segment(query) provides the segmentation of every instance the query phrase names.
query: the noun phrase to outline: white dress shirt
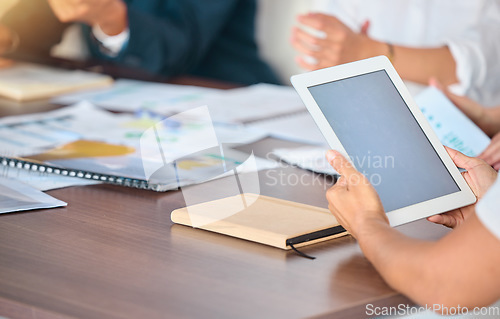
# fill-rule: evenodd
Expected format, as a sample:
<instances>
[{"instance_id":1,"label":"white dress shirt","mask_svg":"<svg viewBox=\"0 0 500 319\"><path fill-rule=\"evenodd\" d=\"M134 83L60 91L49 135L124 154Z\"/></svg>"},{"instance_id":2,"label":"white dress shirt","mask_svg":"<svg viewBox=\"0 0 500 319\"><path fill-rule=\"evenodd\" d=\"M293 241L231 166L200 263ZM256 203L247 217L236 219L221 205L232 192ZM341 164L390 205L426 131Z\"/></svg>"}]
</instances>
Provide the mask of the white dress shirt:
<instances>
[{"instance_id":1,"label":"white dress shirt","mask_svg":"<svg viewBox=\"0 0 500 319\"><path fill-rule=\"evenodd\" d=\"M477 203L476 208L476 212L478 217L485 227L488 229L500 240L500 178L498 178L494 185L490 188L484 197Z\"/></svg>"},{"instance_id":2,"label":"white dress shirt","mask_svg":"<svg viewBox=\"0 0 500 319\"><path fill-rule=\"evenodd\" d=\"M102 46L106 48L109 56L113 57L117 56L128 42L130 34L130 32L128 28L123 31L119 34L114 36L110 36L103 32L101 28L97 24L92 28L92 32L95 38L99 41Z\"/></svg>"},{"instance_id":3,"label":"white dress shirt","mask_svg":"<svg viewBox=\"0 0 500 319\"><path fill-rule=\"evenodd\" d=\"M460 83L450 87L455 93L468 96L487 106L493 106L500 105L500 1L496 0L327 0L318 4L316 9L335 16L352 29L358 31L366 20L370 20L369 36L377 40L403 46L416 47L438 47L447 45L455 59L457 66L457 77Z\"/></svg>"}]
</instances>

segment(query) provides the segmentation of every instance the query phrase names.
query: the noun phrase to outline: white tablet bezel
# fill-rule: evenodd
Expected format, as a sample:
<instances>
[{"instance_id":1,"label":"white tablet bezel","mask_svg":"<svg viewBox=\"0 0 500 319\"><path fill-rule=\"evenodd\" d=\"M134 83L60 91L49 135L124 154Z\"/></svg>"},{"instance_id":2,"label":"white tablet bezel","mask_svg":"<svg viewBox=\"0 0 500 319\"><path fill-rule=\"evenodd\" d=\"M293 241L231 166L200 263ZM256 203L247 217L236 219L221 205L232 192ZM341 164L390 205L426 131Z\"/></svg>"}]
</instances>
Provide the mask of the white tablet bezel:
<instances>
[{"instance_id":1,"label":"white tablet bezel","mask_svg":"<svg viewBox=\"0 0 500 319\"><path fill-rule=\"evenodd\" d=\"M459 188L458 192L391 211L386 213L391 225L396 226L472 204L476 201L476 197L441 143L430 125L420 110L403 82L387 57L381 56L372 58L298 75L292 76L291 81L316 123L331 148L337 150L349 158L349 156L313 97L308 88L314 86L382 70L386 72L394 85L438 155ZM418 170L426 168L416 168L415 174L418 174Z\"/></svg>"}]
</instances>

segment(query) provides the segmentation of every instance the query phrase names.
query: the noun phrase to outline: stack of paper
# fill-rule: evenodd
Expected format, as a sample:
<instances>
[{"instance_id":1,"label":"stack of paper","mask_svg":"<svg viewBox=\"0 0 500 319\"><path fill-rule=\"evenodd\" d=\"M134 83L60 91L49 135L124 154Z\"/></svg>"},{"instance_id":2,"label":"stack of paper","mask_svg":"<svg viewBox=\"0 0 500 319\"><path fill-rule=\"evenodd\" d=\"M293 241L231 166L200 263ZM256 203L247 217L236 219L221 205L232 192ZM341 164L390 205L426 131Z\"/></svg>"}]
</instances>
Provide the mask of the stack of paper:
<instances>
[{"instance_id":1,"label":"stack of paper","mask_svg":"<svg viewBox=\"0 0 500 319\"><path fill-rule=\"evenodd\" d=\"M78 90L95 88L108 86L113 82L112 78L106 75L99 74L77 70L73 71L26 63L17 63L12 66L0 70L0 95L12 99L19 101L31 100L52 97L56 95Z\"/></svg>"},{"instance_id":2,"label":"stack of paper","mask_svg":"<svg viewBox=\"0 0 500 319\"><path fill-rule=\"evenodd\" d=\"M25 210L52 208L66 206L67 204L33 188L12 179L0 178L0 214L5 213L12 212L27 211Z\"/></svg>"},{"instance_id":3,"label":"stack of paper","mask_svg":"<svg viewBox=\"0 0 500 319\"><path fill-rule=\"evenodd\" d=\"M71 94L55 98L53 102L67 105L86 100L98 106L109 110L126 112L149 111L164 115L171 115L201 106L207 106L214 121L225 123L244 123L292 113L299 111L305 111L305 107L293 88L267 84L260 84L247 87L228 90L211 89L198 87L125 80L120 79L109 89Z\"/></svg>"},{"instance_id":4,"label":"stack of paper","mask_svg":"<svg viewBox=\"0 0 500 319\"><path fill-rule=\"evenodd\" d=\"M278 149L273 150L273 154L274 154L278 157L285 162L303 169L309 170L318 173L330 175L339 175L331 166L326 159L326 153L329 148L323 147L314 147L308 146L306 147L301 147L292 149L288 148Z\"/></svg>"},{"instance_id":5,"label":"stack of paper","mask_svg":"<svg viewBox=\"0 0 500 319\"><path fill-rule=\"evenodd\" d=\"M167 183L163 180L158 182L158 190L174 189L180 185L195 183L207 178L220 175L223 168L232 169L231 165L237 166L245 161L249 155L226 148L231 145L251 143L264 137L265 133L236 125L214 125L206 108L198 108L167 118L156 118L149 115L115 114L102 110L86 102L74 106L50 112L5 118L0 120L0 130L4 136L0 141L0 154L7 157L21 157L33 164L34 170L40 171L41 164L62 168L122 177L122 179L134 179L144 181L150 177L158 179L168 177ZM61 186L57 183L48 183L46 169L30 176L29 183L40 189ZM4 165L3 176L18 176L20 167L6 158L0 162ZM276 163L268 160L257 159L258 170L274 167ZM100 181L101 176L89 174L93 182ZM67 176L79 176L75 171Z\"/></svg>"},{"instance_id":6,"label":"stack of paper","mask_svg":"<svg viewBox=\"0 0 500 319\"><path fill-rule=\"evenodd\" d=\"M105 109L120 112L135 112L141 110L148 110L166 115L183 111L192 106L200 106L205 105L203 101L207 96L219 93L220 90L200 87L147 82L134 80L123 79L119 79L110 87L105 89L84 91L60 96L53 99L53 102L58 104L69 105L83 101L87 101L95 105Z\"/></svg>"},{"instance_id":7,"label":"stack of paper","mask_svg":"<svg viewBox=\"0 0 500 319\"><path fill-rule=\"evenodd\" d=\"M316 145L322 145L326 147L327 144L322 134L310 114L306 111L286 116L258 121L250 123L248 127L266 132L271 136L275 138L301 143Z\"/></svg>"},{"instance_id":8,"label":"stack of paper","mask_svg":"<svg viewBox=\"0 0 500 319\"><path fill-rule=\"evenodd\" d=\"M83 179L75 177L63 176L52 174L45 172L37 172L21 168L11 167L4 166L4 167L0 169L0 178L5 178L11 180L18 180L40 191L44 191L75 186L82 186L99 184L100 182L92 180Z\"/></svg>"},{"instance_id":9,"label":"stack of paper","mask_svg":"<svg viewBox=\"0 0 500 319\"><path fill-rule=\"evenodd\" d=\"M223 91L216 95L207 96L203 101L203 105L207 105L214 121L219 122L246 123L291 114L300 111L307 111L296 91L290 87L266 84L258 84L252 86Z\"/></svg>"},{"instance_id":10,"label":"stack of paper","mask_svg":"<svg viewBox=\"0 0 500 319\"><path fill-rule=\"evenodd\" d=\"M418 95L415 100L431 125L442 144L451 148L458 150L468 156L478 156L490 143L490 138L474 123L463 113L440 91L434 87L430 87Z\"/></svg>"}]
</instances>

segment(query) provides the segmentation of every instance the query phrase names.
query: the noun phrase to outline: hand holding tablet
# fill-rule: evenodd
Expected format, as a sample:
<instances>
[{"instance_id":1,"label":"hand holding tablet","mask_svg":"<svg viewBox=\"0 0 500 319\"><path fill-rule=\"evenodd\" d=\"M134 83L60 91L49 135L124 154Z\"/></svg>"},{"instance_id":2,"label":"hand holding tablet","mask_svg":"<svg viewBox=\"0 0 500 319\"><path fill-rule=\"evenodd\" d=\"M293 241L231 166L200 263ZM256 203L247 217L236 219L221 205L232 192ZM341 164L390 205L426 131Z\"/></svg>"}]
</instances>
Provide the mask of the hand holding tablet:
<instances>
[{"instance_id":1,"label":"hand holding tablet","mask_svg":"<svg viewBox=\"0 0 500 319\"><path fill-rule=\"evenodd\" d=\"M367 220L369 224L377 221L388 225L388 219L385 213L380 199L376 191L365 176L356 170L346 158L336 151L329 150L326 155L328 161L333 168L342 175L335 184L335 185L328 190L326 196L329 203L329 209L344 228L352 235L358 239L358 232L362 232Z\"/></svg>"},{"instance_id":2,"label":"hand holding tablet","mask_svg":"<svg viewBox=\"0 0 500 319\"><path fill-rule=\"evenodd\" d=\"M409 93L400 77L386 57L377 57L321 70L292 77L292 82L330 146L351 160L352 164L360 171L373 186L379 195L391 225L394 226L448 211L474 203L476 198Z\"/></svg>"}]
</instances>

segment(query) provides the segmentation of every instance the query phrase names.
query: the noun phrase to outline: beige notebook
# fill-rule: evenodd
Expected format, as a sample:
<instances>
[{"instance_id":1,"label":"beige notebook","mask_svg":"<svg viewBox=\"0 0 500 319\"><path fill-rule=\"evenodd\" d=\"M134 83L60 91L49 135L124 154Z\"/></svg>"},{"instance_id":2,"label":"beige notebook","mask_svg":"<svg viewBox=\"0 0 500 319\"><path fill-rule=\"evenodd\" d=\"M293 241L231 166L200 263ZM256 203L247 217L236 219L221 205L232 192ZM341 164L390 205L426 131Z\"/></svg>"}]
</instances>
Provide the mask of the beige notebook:
<instances>
[{"instance_id":1,"label":"beige notebook","mask_svg":"<svg viewBox=\"0 0 500 319\"><path fill-rule=\"evenodd\" d=\"M348 234L338 223L334 216L326 209L260 195L248 193L174 210L170 217L174 223L185 225L268 245L288 250L292 244L295 248L339 237Z\"/></svg>"},{"instance_id":2,"label":"beige notebook","mask_svg":"<svg viewBox=\"0 0 500 319\"><path fill-rule=\"evenodd\" d=\"M105 87L112 84L113 79L106 75L77 70L68 70L27 63L15 63L14 65L0 70L0 95L18 101L25 101L46 98L50 98L56 95L67 93L79 90Z\"/></svg>"}]
</instances>

